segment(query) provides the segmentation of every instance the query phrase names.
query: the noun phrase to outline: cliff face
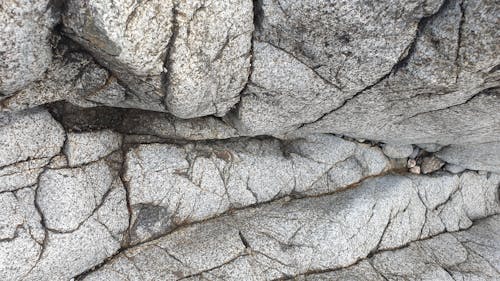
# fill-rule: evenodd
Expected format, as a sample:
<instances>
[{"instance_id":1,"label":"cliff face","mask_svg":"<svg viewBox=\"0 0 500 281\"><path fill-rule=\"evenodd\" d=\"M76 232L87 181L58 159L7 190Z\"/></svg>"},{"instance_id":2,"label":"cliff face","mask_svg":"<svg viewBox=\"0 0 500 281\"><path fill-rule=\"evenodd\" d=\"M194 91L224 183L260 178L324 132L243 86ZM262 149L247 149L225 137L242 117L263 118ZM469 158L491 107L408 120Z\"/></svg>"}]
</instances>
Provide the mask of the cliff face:
<instances>
[{"instance_id":1,"label":"cliff face","mask_svg":"<svg viewBox=\"0 0 500 281\"><path fill-rule=\"evenodd\" d=\"M500 6L493 0L332 1L256 0L51 0L29 1L5 0L0 4L0 251L0 280L284 280L500 280L500 198Z\"/></svg>"}]
</instances>

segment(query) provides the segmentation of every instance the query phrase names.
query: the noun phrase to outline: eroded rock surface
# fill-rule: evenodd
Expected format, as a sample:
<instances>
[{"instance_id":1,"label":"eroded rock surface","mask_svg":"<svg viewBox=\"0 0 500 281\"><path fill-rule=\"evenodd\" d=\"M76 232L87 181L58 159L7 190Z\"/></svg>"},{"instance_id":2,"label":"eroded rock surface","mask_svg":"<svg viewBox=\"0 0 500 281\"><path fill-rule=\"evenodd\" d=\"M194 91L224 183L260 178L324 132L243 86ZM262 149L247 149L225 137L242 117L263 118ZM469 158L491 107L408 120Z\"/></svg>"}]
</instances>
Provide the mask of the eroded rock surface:
<instances>
[{"instance_id":1,"label":"eroded rock surface","mask_svg":"<svg viewBox=\"0 0 500 281\"><path fill-rule=\"evenodd\" d=\"M0 280L342 280L500 280L500 109L500 39L497 0L328 1L258 0L113 0L23 1L5 0L0 6Z\"/></svg>"},{"instance_id":2,"label":"eroded rock surface","mask_svg":"<svg viewBox=\"0 0 500 281\"><path fill-rule=\"evenodd\" d=\"M211 1L126 1L69 1L63 18L66 34L84 46L92 53L124 83L140 104L127 103L134 107L160 111L168 111L181 118L189 118L214 114L220 116L225 114L239 99L239 94L245 85L249 74L251 38L253 27L252 4L251 0ZM116 105L120 105L124 100L115 100Z\"/></svg>"},{"instance_id":3,"label":"eroded rock surface","mask_svg":"<svg viewBox=\"0 0 500 281\"><path fill-rule=\"evenodd\" d=\"M160 239L133 248L122 253L83 280L119 280L123 278L131 280L147 280L157 278L173 280L189 277L196 277L219 280L235 280L244 276L253 280L271 280L310 272L347 267L373 253L403 246L410 242L436 235L446 231L456 231L470 227L473 220L499 213L498 194L499 176L484 177L473 173L466 173L461 176L443 175L439 177L417 176L412 177L396 176L386 176L364 182L360 187L337 194L298 200L283 200L260 207L236 212L231 215L183 228ZM493 257L498 257L498 251L492 251ZM477 197L478 188L483 195ZM499 240L495 237L491 244Z\"/></svg>"}]
</instances>

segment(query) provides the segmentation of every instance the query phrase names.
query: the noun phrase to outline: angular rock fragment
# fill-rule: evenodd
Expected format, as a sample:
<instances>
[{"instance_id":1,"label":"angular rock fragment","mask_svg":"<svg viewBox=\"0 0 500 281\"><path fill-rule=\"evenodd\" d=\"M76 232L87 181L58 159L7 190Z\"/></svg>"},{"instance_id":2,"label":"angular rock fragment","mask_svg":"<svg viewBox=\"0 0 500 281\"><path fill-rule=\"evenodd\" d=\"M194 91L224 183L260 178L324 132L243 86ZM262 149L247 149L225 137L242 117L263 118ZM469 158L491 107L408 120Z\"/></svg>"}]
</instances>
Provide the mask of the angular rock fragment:
<instances>
[{"instance_id":1,"label":"angular rock fragment","mask_svg":"<svg viewBox=\"0 0 500 281\"><path fill-rule=\"evenodd\" d=\"M440 159L433 156L427 156L429 157L424 157L421 161L421 170L423 174L428 174L436 171L440 169L444 166L444 162L440 160Z\"/></svg>"},{"instance_id":2,"label":"angular rock fragment","mask_svg":"<svg viewBox=\"0 0 500 281\"><path fill-rule=\"evenodd\" d=\"M39 176L52 159L61 151L65 137L65 132L59 123L57 123L47 111L39 109L12 113L8 112L0 113L0 192L13 191L36 185Z\"/></svg>"},{"instance_id":3,"label":"angular rock fragment","mask_svg":"<svg viewBox=\"0 0 500 281\"><path fill-rule=\"evenodd\" d=\"M384 154L391 158L406 158L410 156L413 152L414 151L413 146L409 145L398 145L386 144L383 146L383 150Z\"/></svg>"},{"instance_id":4,"label":"angular rock fragment","mask_svg":"<svg viewBox=\"0 0 500 281\"><path fill-rule=\"evenodd\" d=\"M1 167L28 160L32 160L52 157L59 153L63 144L65 137L64 131L60 124L56 122L46 110L38 109L18 112L11 113L5 112L0 113L0 167Z\"/></svg>"}]
</instances>

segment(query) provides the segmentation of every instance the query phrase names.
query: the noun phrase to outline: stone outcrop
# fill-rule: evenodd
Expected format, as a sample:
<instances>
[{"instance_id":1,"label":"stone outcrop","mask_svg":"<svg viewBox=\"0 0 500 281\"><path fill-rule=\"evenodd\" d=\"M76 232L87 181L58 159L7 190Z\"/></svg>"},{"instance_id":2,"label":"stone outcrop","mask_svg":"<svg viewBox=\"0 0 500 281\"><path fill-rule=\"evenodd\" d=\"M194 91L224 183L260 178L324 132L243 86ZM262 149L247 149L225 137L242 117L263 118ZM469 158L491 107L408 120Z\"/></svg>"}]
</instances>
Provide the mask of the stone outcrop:
<instances>
[{"instance_id":1,"label":"stone outcrop","mask_svg":"<svg viewBox=\"0 0 500 281\"><path fill-rule=\"evenodd\" d=\"M500 47L499 4L492 0L333 1L251 0L105 0L30 1L4 0L0 5L0 243L0 280L437 280L500 280Z\"/></svg>"}]
</instances>

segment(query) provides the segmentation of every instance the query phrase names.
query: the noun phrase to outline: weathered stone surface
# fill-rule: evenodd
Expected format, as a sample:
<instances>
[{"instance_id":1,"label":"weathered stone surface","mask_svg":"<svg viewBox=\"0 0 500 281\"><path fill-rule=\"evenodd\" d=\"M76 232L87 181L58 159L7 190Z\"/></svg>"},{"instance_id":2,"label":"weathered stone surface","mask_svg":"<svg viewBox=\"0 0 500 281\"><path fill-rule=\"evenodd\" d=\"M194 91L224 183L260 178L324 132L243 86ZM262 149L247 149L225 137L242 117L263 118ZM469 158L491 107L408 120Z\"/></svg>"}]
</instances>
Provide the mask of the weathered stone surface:
<instances>
[{"instance_id":1,"label":"weathered stone surface","mask_svg":"<svg viewBox=\"0 0 500 281\"><path fill-rule=\"evenodd\" d=\"M111 1L69 1L63 18L66 34L84 46L91 52L126 85L138 101L137 106L131 101L127 104L133 107L161 111L167 110L179 117L189 118L213 114L224 115L239 99L239 94L245 85L248 77L250 64L251 34L253 30L252 2L248 0L214 1L145 1L125 0Z\"/></svg>"},{"instance_id":2,"label":"weathered stone surface","mask_svg":"<svg viewBox=\"0 0 500 281\"><path fill-rule=\"evenodd\" d=\"M259 14L256 41L254 53L255 57L254 68L247 93L243 98L237 116L240 126L252 134L276 134L288 132L299 127L304 123L313 122L331 110L340 106L358 92L374 84L383 77L391 72L395 65L409 53L421 19L436 12L441 1L415 1L411 3L400 1L390 1L376 4L357 1L331 3L320 1L301 2L264 0L257 2L261 10Z\"/></svg>"},{"instance_id":3,"label":"weathered stone surface","mask_svg":"<svg viewBox=\"0 0 500 281\"><path fill-rule=\"evenodd\" d=\"M102 130L104 131L81 133L68 133L66 142L64 152L67 157L70 166L76 166L92 162L109 155L113 152L121 149L122 143L122 139L121 135L108 130Z\"/></svg>"},{"instance_id":4,"label":"weathered stone surface","mask_svg":"<svg viewBox=\"0 0 500 281\"><path fill-rule=\"evenodd\" d=\"M103 160L80 168L46 169L39 177L37 184L11 192L4 192L0 194L2 205L6 207L0 214L2 218L0 245L0 275L3 280L56 280L69 279L98 264L118 250L123 240L123 235L128 226L128 217L126 203L126 192L117 175Z\"/></svg>"},{"instance_id":5,"label":"weathered stone surface","mask_svg":"<svg viewBox=\"0 0 500 281\"><path fill-rule=\"evenodd\" d=\"M133 244L163 234L179 225L195 222L215 216L234 208L240 208L290 195L316 195L336 191L358 182L366 177L377 175L391 169L391 164L378 148L346 141L332 135L318 135L287 143L283 143L277 140L248 140L244 142L222 142L210 144L189 144L184 146L165 144L142 145L128 153L125 164L126 168L124 179L129 187L132 218L131 237Z\"/></svg>"},{"instance_id":6,"label":"weathered stone surface","mask_svg":"<svg viewBox=\"0 0 500 281\"><path fill-rule=\"evenodd\" d=\"M46 110L35 110L12 113L6 112L0 113L0 167L10 165L15 163L34 159L49 158L58 154L64 141L65 136L63 128L52 117Z\"/></svg>"},{"instance_id":7,"label":"weathered stone surface","mask_svg":"<svg viewBox=\"0 0 500 281\"><path fill-rule=\"evenodd\" d=\"M43 73L48 67L52 59L52 54L50 40L51 29L57 23L58 13L57 1L44 0L36 1L27 1L5 0L0 6L0 102L5 96L9 96L26 86L30 83L43 77Z\"/></svg>"},{"instance_id":8,"label":"weathered stone surface","mask_svg":"<svg viewBox=\"0 0 500 281\"><path fill-rule=\"evenodd\" d=\"M385 280L403 279L408 280L494 280L500 278L498 262L500 255L498 247L499 241L498 231L500 231L500 216L495 216L475 223L470 229L450 234L442 234L428 240L415 242L404 248L392 251L383 252L366 261L362 261L357 265L344 269L327 273L313 274L299 277L297 280L311 281L316 280Z\"/></svg>"},{"instance_id":9,"label":"weathered stone surface","mask_svg":"<svg viewBox=\"0 0 500 281\"><path fill-rule=\"evenodd\" d=\"M18 111L30 108L47 103L63 100L67 100L80 105L96 105L94 103L85 102L85 95L90 95L99 89L104 87L109 73L104 69L98 66L92 58L87 54L79 52L76 46L69 46L60 44L55 51L53 60L48 66L40 80L34 82L21 89L11 96L3 100L0 105L0 110Z\"/></svg>"},{"instance_id":10,"label":"weathered stone surface","mask_svg":"<svg viewBox=\"0 0 500 281\"><path fill-rule=\"evenodd\" d=\"M496 17L498 8L494 1L485 0L470 2L448 1L439 12L423 23L421 31L417 33L415 45L406 61L385 79L356 95L341 106L324 115L317 121L304 127L304 131L329 131L364 138L400 143L435 143L442 144L487 142L499 139L498 110L500 100L498 94L498 53L499 39ZM479 40L480 35L485 40Z\"/></svg>"},{"instance_id":11,"label":"weathered stone surface","mask_svg":"<svg viewBox=\"0 0 500 281\"><path fill-rule=\"evenodd\" d=\"M0 4L0 280L390 280L499 280L500 182L500 33L497 0L328 1L258 0L82 0L5 1Z\"/></svg>"},{"instance_id":12,"label":"weathered stone surface","mask_svg":"<svg viewBox=\"0 0 500 281\"><path fill-rule=\"evenodd\" d=\"M468 172L461 176L443 175L439 177L419 176L408 177L400 176L387 176L367 181L357 188L333 195L291 201L285 200L255 208L236 212L230 215L180 229L164 237L130 249L120 254L96 271L89 274L84 280L120 280L124 278L129 280L178 279L194 276L211 279L221 275L230 280L240 276L258 280L269 280L315 271L349 266L375 252L403 246L410 242L439 234L445 231L455 231L470 227L473 220L499 213L498 194L499 175L487 177Z\"/></svg>"}]
</instances>

